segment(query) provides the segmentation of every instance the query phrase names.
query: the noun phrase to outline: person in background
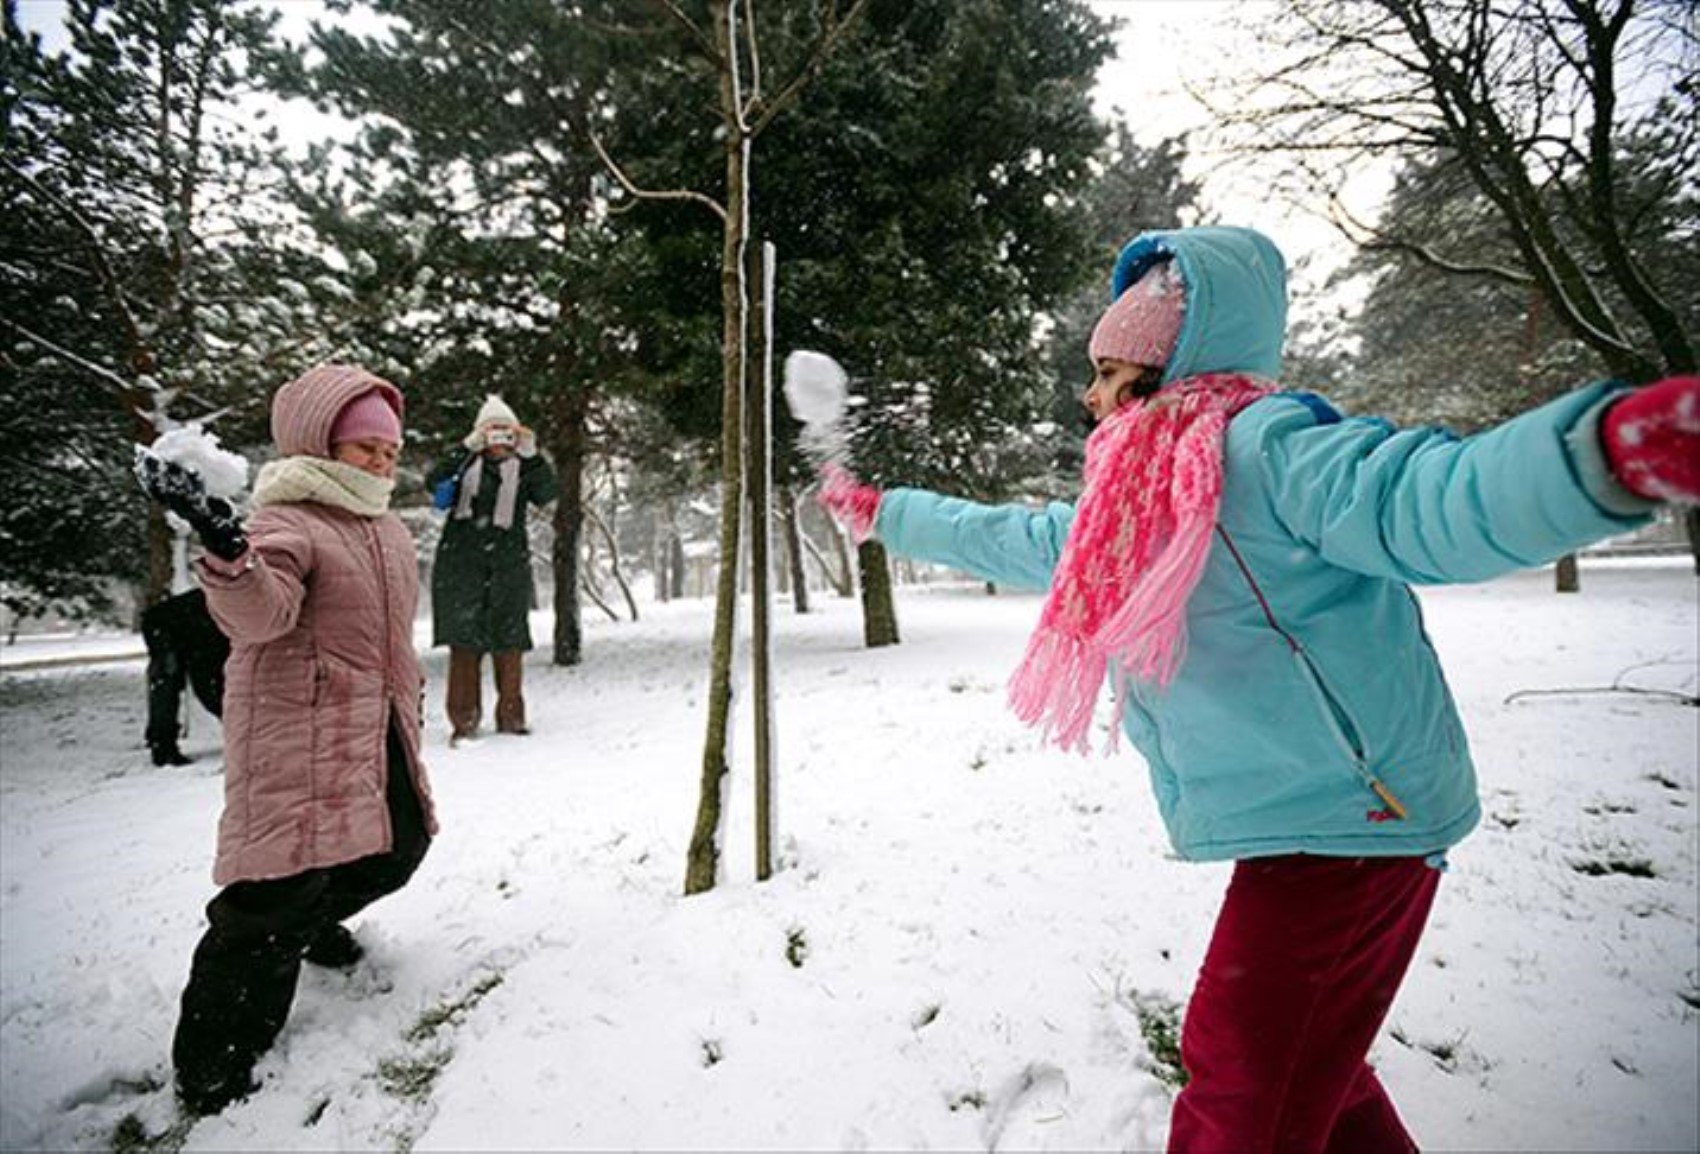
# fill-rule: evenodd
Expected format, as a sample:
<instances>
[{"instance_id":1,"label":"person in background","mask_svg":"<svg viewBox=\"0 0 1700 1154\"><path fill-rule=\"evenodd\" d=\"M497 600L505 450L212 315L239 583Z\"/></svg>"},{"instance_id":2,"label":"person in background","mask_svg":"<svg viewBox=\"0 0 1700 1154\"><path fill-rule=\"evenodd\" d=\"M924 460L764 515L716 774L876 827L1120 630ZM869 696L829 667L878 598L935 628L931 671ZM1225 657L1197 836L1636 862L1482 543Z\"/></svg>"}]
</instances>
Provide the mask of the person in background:
<instances>
[{"instance_id":1,"label":"person in background","mask_svg":"<svg viewBox=\"0 0 1700 1154\"><path fill-rule=\"evenodd\" d=\"M344 921L409 881L438 829L420 748L424 677L411 638L420 585L412 536L389 507L402 435L403 400L397 387L354 365L321 364L277 390L270 417L279 458L262 467L255 483L252 515L245 526L227 502L208 495L198 473L147 454L138 456L137 476L148 493L190 524L206 548L197 568L211 614L232 642L224 706L225 798L213 878L221 888L207 908L208 927L195 949L172 1049L179 1100L190 1115L214 1114L254 1090L253 1066L272 1045L292 1006L301 963L351 968L364 952Z\"/></svg>"},{"instance_id":2,"label":"person in background","mask_svg":"<svg viewBox=\"0 0 1700 1154\"><path fill-rule=\"evenodd\" d=\"M1443 855L1477 825L1481 806L1465 734L1410 586L1487 580L1642 525L1661 501L1700 501L1700 377L1669 378L1634 391L1614 382L1590 385L1471 438L1342 415L1322 398L1278 386L1286 313L1285 262L1270 240L1249 229L1211 227L1141 234L1123 250L1113 273L1111 302L1089 340L1093 377L1083 401L1099 424L1087 441L1082 495L1075 505L991 507L915 489L878 490L829 467L820 499L860 540L874 535L892 551L1049 592L1009 693L1015 713L1065 749L1086 752L1101 685L1112 684L1120 729L1143 755L1172 844L1182 859L1236 863L1184 1020L1180 1051L1189 1079L1172 1106L1171 1152L1404 1152L1417 1149L1366 1057L1413 957L1439 885Z\"/></svg>"},{"instance_id":3,"label":"person in background","mask_svg":"<svg viewBox=\"0 0 1700 1154\"><path fill-rule=\"evenodd\" d=\"M537 451L534 435L499 397L490 394L478 412L473 430L462 442L468 451L464 459L443 461L426 477L437 507L449 513L435 554L432 575L433 645L450 647L446 708L453 744L477 734L482 720L481 681L483 655L491 656L496 691L495 724L499 733L522 735L530 732L523 692L523 657L532 647L528 617L534 601L526 512L529 506L544 506L556 499L558 487L555 471Z\"/></svg>"},{"instance_id":4,"label":"person in background","mask_svg":"<svg viewBox=\"0 0 1700 1154\"><path fill-rule=\"evenodd\" d=\"M189 686L204 709L217 718L222 715L225 664L231 645L209 613L204 592L197 588L173 595L146 609L142 616L142 632L147 651L147 718L145 738L155 766L183 766L191 762L178 745L182 735L181 706L184 687Z\"/></svg>"}]
</instances>

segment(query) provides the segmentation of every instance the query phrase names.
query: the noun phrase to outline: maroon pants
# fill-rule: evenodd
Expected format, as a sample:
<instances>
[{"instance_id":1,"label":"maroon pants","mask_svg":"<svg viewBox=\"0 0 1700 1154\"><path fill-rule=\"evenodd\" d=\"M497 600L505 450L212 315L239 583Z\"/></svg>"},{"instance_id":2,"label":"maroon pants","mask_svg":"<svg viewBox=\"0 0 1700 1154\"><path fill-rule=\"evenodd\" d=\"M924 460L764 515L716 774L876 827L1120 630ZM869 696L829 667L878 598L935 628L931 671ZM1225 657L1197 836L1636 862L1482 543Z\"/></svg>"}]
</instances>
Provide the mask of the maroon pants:
<instances>
[{"instance_id":1,"label":"maroon pants","mask_svg":"<svg viewBox=\"0 0 1700 1154\"><path fill-rule=\"evenodd\" d=\"M1183 1024L1182 1059L1190 1079L1174 1105L1169 1142L1170 1154L1253 1154L1272 1151L1377 1154L1417 1150L1366 1058L1414 953L1437 889L1439 872L1419 858L1333 858L1299 855L1242 861L1236 867Z\"/></svg>"}]
</instances>

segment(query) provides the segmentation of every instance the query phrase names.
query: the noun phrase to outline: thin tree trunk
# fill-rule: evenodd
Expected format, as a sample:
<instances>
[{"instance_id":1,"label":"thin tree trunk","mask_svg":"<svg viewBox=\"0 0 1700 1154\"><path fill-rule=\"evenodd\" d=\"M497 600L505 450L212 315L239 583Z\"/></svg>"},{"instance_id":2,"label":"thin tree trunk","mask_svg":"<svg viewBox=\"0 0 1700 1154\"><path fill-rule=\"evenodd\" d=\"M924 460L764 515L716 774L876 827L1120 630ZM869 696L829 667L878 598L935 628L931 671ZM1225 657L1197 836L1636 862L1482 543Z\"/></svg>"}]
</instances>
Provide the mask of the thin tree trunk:
<instances>
[{"instance_id":1,"label":"thin tree trunk","mask_svg":"<svg viewBox=\"0 0 1700 1154\"><path fill-rule=\"evenodd\" d=\"M639 618L639 611L630 587L622 572L620 555L616 539L609 526L592 510L586 508L584 515L599 532L609 550L611 573L628 606L632 621L636 622Z\"/></svg>"},{"instance_id":2,"label":"thin tree trunk","mask_svg":"<svg viewBox=\"0 0 1700 1154\"><path fill-rule=\"evenodd\" d=\"M782 523L795 612L806 615L809 611L808 586L802 559L801 533L798 521L798 514L794 489L789 484L779 488Z\"/></svg>"},{"instance_id":3,"label":"thin tree trunk","mask_svg":"<svg viewBox=\"0 0 1700 1154\"><path fill-rule=\"evenodd\" d=\"M900 639L893 598L887 553L879 541L869 540L858 546L858 560L861 579L865 646L869 648L898 644Z\"/></svg>"},{"instance_id":4,"label":"thin tree trunk","mask_svg":"<svg viewBox=\"0 0 1700 1154\"><path fill-rule=\"evenodd\" d=\"M583 481L586 462L588 399L579 387L565 381L553 397L550 426L547 431L551 439L549 447L558 473L559 491L552 518L554 539L551 562L554 579L553 664L565 666L577 665L582 659L582 634L579 593L580 586L579 565L582 530Z\"/></svg>"},{"instance_id":5,"label":"thin tree trunk","mask_svg":"<svg viewBox=\"0 0 1700 1154\"><path fill-rule=\"evenodd\" d=\"M139 596L136 600L134 627L140 629L140 613L171 594L175 536L161 508L149 501L147 531L147 557ZM127 394L126 401L137 445L150 446L159 437L159 431L150 415L152 399L137 386ZM145 347L131 347L130 358L132 370L151 373L155 360L153 353ZM140 364L146 369L135 369Z\"/></svg>"},{"instance_id":6,"label":"thin tree trunk","mask_svg":"<svg viewBox=\"0 0 1700 1154\"><path fill-rule=\"evenodd\" d=\"M1683 518L1697 575L1700 575L1700 505L1688 507L1683 514Z\"/></svg>"},{"instance_id":7,"label":"thin tree trunk","mask_svg":"<svg viewBox=\"0 0 1700 1154\"><path fill-rule=\"evenodd\" d=\"M669 600L670 584L667 568L668 551L666 528L661 512L657 510L652 518L652 532L650 548L650 563L653 579L655 599L663 604Z\"/></svg>"},{"instance_id":8,"label":"thin tree trunk","mask_svg":"<svg viewBox=\"0 0 1700 1154\"><path fill-rule=\"evenodd\" d=\"M668 562L670 573L671 597L676 600L685 595L687 573L689 568L682 537L675 529L668 538Z\"/></svg>"},{"instance_id":9,"label":"thin tree trunk","mask_svg":"<svg viewBox=\"0 0 1700 1154\"><path fill-rule=\"evenodd\" d=\"M142 612L165 598L172 590L176 539L161 507L149 501L147 524L147 565L140 582L132 586L134 593L131 624L133 629L139 631Z\"/></svg>"},{"instance_id":10,"label":"thin tree trunk","mask_svg":"<svg viewBox=\"0 0 1700 1154\"><path fill-rule=\"evenodd\" d=\"M844 533L834 522L830 527L834 551L838 561L838 571L842 575L841 580L835 582L835 587L841 597L849 598L854 594L853 571Z\"/></svg>"},{"instance_id":11,"label":"thin tree trunk","mask_svg":"<svg viewBox=\"0 0 1700 1154\"><path fill-rule=\"evenodd\" d=\"M725 211L721 272L723 335L721 522L715 620L713 626L707 724L701 764L698 811L688 850L684 893L689 895L711 890L718 880L724 807L723 786L730 771L728 754L743 496L742 482L745 297L743 266L747 220L748 140L738 122L742 96L733 70L739 53L725 0L710 4L715 43L720 61L720 107L725 131Z\"/></svg>"},{"instance_id":12,"label":"thin tree trunk","mask_svg":"<svg viewBox=\"0 0 1700 1154\"><path fill-rule=\"evenodd\" d=\"M791 564L789 550L783 532L777 537L779 557L774 567L774 591L777 598L788 598L792 595Z\"/></svg>"}]
</instances>

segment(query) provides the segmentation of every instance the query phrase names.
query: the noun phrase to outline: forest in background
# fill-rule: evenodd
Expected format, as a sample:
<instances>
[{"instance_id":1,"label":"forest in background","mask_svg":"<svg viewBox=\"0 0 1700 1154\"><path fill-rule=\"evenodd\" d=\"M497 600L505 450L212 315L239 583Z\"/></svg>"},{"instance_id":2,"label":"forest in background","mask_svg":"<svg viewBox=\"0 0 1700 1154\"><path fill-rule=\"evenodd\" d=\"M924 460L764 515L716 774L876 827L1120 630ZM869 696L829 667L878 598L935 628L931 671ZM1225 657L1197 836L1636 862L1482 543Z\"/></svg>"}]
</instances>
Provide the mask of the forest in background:
<instances>
[{"instance_id":1,"label":"forest in background","mask_svg":"<svg viewBox=\"0 0 1700 1154\"><path fill-rule=\"evenodd\" d=\"M849 367L856 414L851 463L872 481L945 487L982 500L1069 497L1078 483L1085 342L1117 247L1141 229L1219 222L1187 166L1200 150L1267 174L1271 193L1321 204L1359 247L1339 276L1349 308L1298 313L1285 378L1354 410L1478 429L1589 378L1692 371L1700 291L1695 29L1691 5L1627 0L1368 0L1245 4L1248 18L1267 22L1267 58L1226 62L1208 93L1221 115L1199 139L1093 113L1094 77L1113 51L1112 24L1076 0L823 0L785 5L704 0L330 1L304 41L283 38L273 5L225 0L68 0L52 50L39 27L43 9L4 0L0 66L0 440L12 491L0 515L0 599L15 618L127 616L169 584L174 535L128 479L132 446L196 421L257 463L267 451L267 401L275 386L319 360L354 360L403 384L411 405L401 505L429 550L432 527L419 477L463 436L486 393L499 393L532 425L564 476L563 501L533 532L556 611L555 662L582 661L578 613L637 614L637 582L661 599L696 591L725 548L729 411L733 339L750 330L727 306L728 204L746 205L739 245L775 245L774 351L816 348ZM852 548L803 496L813 476L781 404L774 420L774 509L786 586L851 592L886 560ZM1345 211L1336 192L1353 164L1393 164L1394 189L1373 222ZM303 146L291 118L308 103L344 130Z\"/></svg>"}]
</instances>

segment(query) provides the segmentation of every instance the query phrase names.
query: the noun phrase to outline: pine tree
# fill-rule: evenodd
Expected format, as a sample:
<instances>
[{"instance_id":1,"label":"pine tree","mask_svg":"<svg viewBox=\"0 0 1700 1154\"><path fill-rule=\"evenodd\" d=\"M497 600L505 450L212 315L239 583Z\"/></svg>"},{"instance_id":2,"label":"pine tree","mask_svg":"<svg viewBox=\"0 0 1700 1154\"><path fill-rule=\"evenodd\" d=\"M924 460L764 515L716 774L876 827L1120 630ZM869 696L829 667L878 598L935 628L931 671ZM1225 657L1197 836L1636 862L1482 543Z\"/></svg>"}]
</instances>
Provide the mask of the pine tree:
<instances>
[{"instance_id":1,"label":"pine tree","mask_svg":"<svg viewBox=\"0 0 1700 1154\"><path fill-rule=\"evenodd\" d=\"M1335 396L1350 409L1382 415L1403 424L1441 423L1465 433L1496 424L1606 370L1597 357L1546 314L1539 295L1519 269L1519 258L1496 211L1452 163L1432 161L1407 167L1398 178L1383 215L1385 225L1405 235L1445 237L1449 246L1471 252L1475 272L1448 272L1392 245L1362 248L1337 276L1371 286L1349 332L1354 353Z\"/></svg>"},{"instance_id":2,"label":"pine tree","mask_svg":"<svg viewBox=\"0 0 1700 1154\"><path fill-rule=\"evenodd\" d=\"M130 0L122 5L72 0L64 13L70 48L52 55L19 23L15 2L4 6L0 188L0 319L9 342L4 363L8 396L25 417L8 447L8 463L39 486L8 510L0 543L9 603L24 612L102 604L112 578L140 582L142 603L159 597L170 581L171 538L163 520L128 482L129 444L147 443L176 422L221 411L233 429L256 425L265 392L258 349L289 341L294 315L248 279L243 254L257 230L275 224L264 204L274 160L237 105L249 91L247 64L268 51L275 15L233 8L219 0Z\"/></svg>"},{"instance_id":3,"label":"pine tree","mask_svg":"<svg viewBox=\"0 0 1700 1154\"><path fill-rule=\"evenodd\" d=\"M455 453L486 393L499 393L538 431L540 444L554 460L563 486L553 514L554 661L572 665L582 659L579 593L585 465L598 448L600 412L634 377L635 328L623 312L642 277L642 255L606 226L600 163L582 130L607 91L611 59L604 29L618 13L595 5L571 10L545 0L516 0L479 8L454 0L380 0L371 7L390 20L383 36L363 37L332 27L315 27L311 43L322 58L309 68L302 53L277 71L281 90L306 95L365 126L354 143L337 152L320 151L297 199L321 242L342 254L357 307L344 313L343 339L404 376L423 416L421 449L432 455Z\"/></svg>"},{"instance_id":4,"label":"pine tree","mask_svg":"<svg viewBox=\"0 0 1700 1154\"><path fill-rule=\"evenodd\" d=\"M1081 200L1106 129L1090 112L1093 74L1110 51L1104 25L1077 3L1038 5L1010 0L929 0L869 6L853 47L825 62L804 100L755 143L751 234L774 241L778 254L776 353L813 348L837 358L851 374L857 430L852 463L875 482L944 485L987 498L1006 494L1015 478L1041 470L1049 447L1033 443L1032 428L1046 416L1052 386L1034 337L1041 317L1094 267ZM694 74L680 63L655 68L648 82L664 92L625 101L609 136L637 183L661 183L657 173L685 173L709 143L663 111ZM687 324L713 300L715 268L703 256L711 226L693 206L680 202L631 215L647 232L670 289L661 304ZM805 486L813 476L790 442L796 426L781 419L778 471L784 482ZM682 427L706 428L712 413L682 387L667 407ZM872 566L886 563L878 546L859 553ZM876 613L893 620L888 599L876 599ZM800 16L792 40L807 36L807 20Z\"/></svg>"}]
</instances>

